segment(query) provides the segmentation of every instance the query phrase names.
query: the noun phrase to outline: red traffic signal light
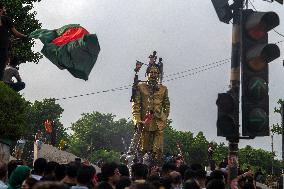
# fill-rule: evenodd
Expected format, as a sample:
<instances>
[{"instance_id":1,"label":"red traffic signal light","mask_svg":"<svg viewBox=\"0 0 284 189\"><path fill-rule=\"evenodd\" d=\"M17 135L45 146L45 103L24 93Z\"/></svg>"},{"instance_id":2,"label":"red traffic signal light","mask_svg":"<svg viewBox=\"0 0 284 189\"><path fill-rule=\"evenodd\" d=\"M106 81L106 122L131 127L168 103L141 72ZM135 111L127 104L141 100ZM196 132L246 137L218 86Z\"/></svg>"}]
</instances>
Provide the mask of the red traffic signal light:
<instances>
[{"instance_id":1,"label":"red traffic signal light","mask_svg":"<svg viewBox=\"0 0 284 189\"><path fill-rule=\"evenodd\" d=\"M247 17L244 19L246 20L243 26L245 30L249 36L250 37L255 40L258 40L264 37L267 33L269 31L279 25L279 16L274 12L255 12L251 10L243 10L243 16Z\"/></svg>"}]
</instances>

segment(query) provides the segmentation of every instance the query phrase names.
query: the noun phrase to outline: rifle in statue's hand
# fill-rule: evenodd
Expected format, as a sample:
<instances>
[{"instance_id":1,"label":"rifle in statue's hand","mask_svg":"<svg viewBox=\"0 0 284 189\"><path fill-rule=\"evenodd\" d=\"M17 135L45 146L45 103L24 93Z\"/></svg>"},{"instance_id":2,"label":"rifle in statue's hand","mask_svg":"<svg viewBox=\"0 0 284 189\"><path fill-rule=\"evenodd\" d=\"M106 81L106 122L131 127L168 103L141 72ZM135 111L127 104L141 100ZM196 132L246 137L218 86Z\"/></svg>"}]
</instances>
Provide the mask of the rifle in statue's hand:
<instances>
[{"instance_id":1,"label":"rifle in statue's hand","mask_svg":"<svg viewBox=\"0 0 284 189\"><path fill-rule=\"evenodd\" d=\"M138 71L139 73L141 66L145 63L139 62L141 61L136 60L136 65L134 70L135 72L134 81L132 87L132 93L131 97L130 102L133 102L136 96L137 92L137 88L138 84L140 81L138 78Z\"/></svg>"},{"instance_id":2,"label":"rifle in statue's hand","mask_svg":"<svg viewBox=\"0 0 284 189\"><path fill-rule=\"evenodd\" d=\"M131 97L130 102L134 102L135 98L137 94L137 87L140 80L138 79L138 75L136 74L135 73L134 80L132 87L132 93Z\"/></svg>"}]
</instances>

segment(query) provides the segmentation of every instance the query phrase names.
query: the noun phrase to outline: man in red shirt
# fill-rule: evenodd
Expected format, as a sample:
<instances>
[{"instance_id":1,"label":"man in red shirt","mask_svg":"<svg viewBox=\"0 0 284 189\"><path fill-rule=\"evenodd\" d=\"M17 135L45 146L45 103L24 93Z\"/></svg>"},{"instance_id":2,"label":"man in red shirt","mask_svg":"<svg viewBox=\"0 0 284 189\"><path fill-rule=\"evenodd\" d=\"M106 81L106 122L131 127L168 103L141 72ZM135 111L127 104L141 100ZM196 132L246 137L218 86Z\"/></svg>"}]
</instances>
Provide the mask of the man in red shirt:
<instances>
[{"instance_id":1,"label":"man in red shirt","mask_svg":"<svg viewBox=\"0 0 284 189\"><path fill-rule=\"evenodd\" d=\"M51 144L51 136L53 129L53 121L48 120L47 119L44 123L46 134L46 143Z\"/></svg>"}]
</instances>

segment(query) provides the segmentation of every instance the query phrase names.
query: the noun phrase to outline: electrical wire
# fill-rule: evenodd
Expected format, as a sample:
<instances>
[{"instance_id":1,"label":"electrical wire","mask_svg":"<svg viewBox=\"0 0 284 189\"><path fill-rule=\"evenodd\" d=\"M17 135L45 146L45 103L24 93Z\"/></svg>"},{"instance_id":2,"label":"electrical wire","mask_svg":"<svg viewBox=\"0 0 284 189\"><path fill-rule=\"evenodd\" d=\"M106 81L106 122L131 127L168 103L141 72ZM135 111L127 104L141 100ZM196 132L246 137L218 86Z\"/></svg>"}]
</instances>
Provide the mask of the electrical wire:
<instances>
[{"instance_id":1,"label":"electrical wire","mask_svg":"<svg viewBox=\"0 0 284 189\"><path fill-rule=\"evenodd\" d=\"M252 6L255 11L257 11L257 10L251 1L252 0L249 0L250 5Z\"/></svg>"},{"instance_id":2,"label":"electrical wire","mask_svg":"<svg viewBox=\"0 0 284 189\"><path fill-rule=\"evenodd\" d=\"M225 59L218 61L208 64L207 64L194 68L179 72L178 72L171 74L165 75L164 78L165 78L181 74L195 70L209 66L220 63L226 61L224 62L229 61L230 61L230 58L226 58L228 59Z\"/></svg>"},{"instance_id":3,"label":"electrical wire","mask_svg":"<svg viewBox=\"0 0 284 189\"><path fill-rule=\"evenodd\" d=\"M179 79L185 78L205 71L210 70L214 68L219 67L230 62L229 59L224 59L224 60L201 66L195 68L172 74L166 76L168 77L176 75L180 75L182 76L180 76L173 78L164 80L164 82L168 82L173 81ZM105 90L99 91L83 94L66 97L59 98L55 98L56 101L61 100L63 100L75 98L86 96L94 95L96 94L112 92L116 91L120 91L133 88L132 87L132 84L128 84L130 85L125 85L123 86ZM204 68L195 72L184 75L181 75L183 73L188 72L191 70L196 70L200 68ZM211 66L206 68L205 67L207 66Z\"/></svg>"},{"instance_id":4,"label":"electrical wire","mask_svg":"<svg viewBox=\"0 0 284 189\"><path fill-rule=\"evenodd\" d=\"M180 76L173 78L164 80L164 82L174 81L175 80L185 78L189 76L191 76L204 71L210 70L212 69L228 63L230 62L230 58L228 58L208 64L207 64L194 68L171 74L165 75L164 78L168 78L172 76L180 75L182 76ZM106 90L99 91L83 94L66 97L59 98L55 98L55 100L63 100L87 96L103 93L118 91L129 89L132 87L132 84L128 84L130 85L125 85L123 86L110 89ZM183 75L182 74L195 70L197 70L199 71L194 72L189 74ZM274 43L277 44L284 42L284 40L282 40L280 41ZM200 68L205 68L203 69L199 70ZM206 66L210 66L212 67L208 67ZM206 69L205 67L207 67Z\"/></svg>"},{"instance_id":5,"label":"electrical wire","mask_svg":"<svg viewBox=\"0 0 284 189\"><path fill-rule=\"evenodd\" d=\"M225 59L207 64L197 67L174 73L170 74L164 76L164 78L169 78L173 76L177 76L179 77L174 77L174 78L164 80L164 82L174 81L175 80L185 78L189 76L195 75L195 74L212 69L218 67L227 63L230 62L230 58L227 58ZM132 84L128 84L130 85L125 85L123 86L105 90L99 91L83 94L66 97L59 98L55 98L55 100L63 100L87 96L103 93L118 91L129 89L132 87ZM273 29L277 34L283 37L284 37L282 34ZM275 44L279 44L283 42L284 42L284 40L280 40L282 41L275 42ZM185 73L195 71L193 70L198 70L198 71L184 75L183 74ZM256 9L250 0L249 1L249 2L253 7L256 11ZM203 68L205 69L200 69ZM182 75L180 76L177 75Z\"/></svg>"}]
</instances>

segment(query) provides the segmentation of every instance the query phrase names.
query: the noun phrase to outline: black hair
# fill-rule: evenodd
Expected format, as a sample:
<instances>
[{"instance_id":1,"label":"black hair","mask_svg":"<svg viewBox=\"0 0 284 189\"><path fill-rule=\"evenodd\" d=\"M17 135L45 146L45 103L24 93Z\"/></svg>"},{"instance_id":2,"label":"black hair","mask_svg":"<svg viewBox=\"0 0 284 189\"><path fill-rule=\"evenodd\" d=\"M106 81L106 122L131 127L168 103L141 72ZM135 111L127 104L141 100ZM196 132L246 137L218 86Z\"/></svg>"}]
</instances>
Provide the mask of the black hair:
<instances>
[{"instance_id":1,"label":"black hair","mask_svg":"<svg viewBox=\"0 0 284 189\"><path fill-rule=\"evenodd\" d=\"M146 178L148 174L148 169L147 165L140 163L135 163L137 164L133 164L131 167L134 179L135 178L141 178L146 179Z\"/></svg>"},{"instance_id":2,"label":"black hair","mask_svg":"<svg viewBox=\"0 0 284 189\"><path fill-rule=\"evenodd\" d=\"M8 172L8 168L6 163L2 162L0 162L0 180L6 176Z\"/></svg>"},{"instance_id":3,"label":"black hair","mask_svg":"<svg viewBox=\"0 0 284 189\"><path fill-rule=\"evenodd\" d=\"M222 180L218 179L214 179L210 180L206 186L206 189L225 189L225 184Z\"/></svg>"},{"instance_id":4,"label":"black hair","mask_svg":"<svg viewBox=\"0 0 284 189\"><path fill-rule=\"evenodd\" d=\"M0 3L0 9L4 9L2 8L6 6L2 3Z\"/></svg>"},{"instance_id":5,"label":"black hair","mask_svg":"<svg viewBox=\"0 0 284 189\"><path fill-rule=\"evenodd\" d=\"M184 181L195 178L195 171L193 171L193 170L189 168L187 169L186 170L184 173L183 179Z\"/></svg>"},{"instance_id":6,"label":"black hair","mask_svg":"<svg viewBox=\"0 0 284 189\"><path fill-rule=\"evenodd\" d=\"M150 183L139 183L137 184L136 184L132 187L130 188L141 189L155 189L154 185L153 185Z\"/></svg>"},{"instance_id":7,"label":"black hair","mask_svg":"<svg viewBox=\"0 0 284 189\"><path fill-rule=\"evenodd\" d=\"M47 160L44 158L39 158L35 160L34 165L34 173L36 174L40 174L44 173L44 171L47 165Z\"/></svg>"},{"instance_id":8,"label":"black hair","mask_svg":"<svg viewBox=\"0 0 284 189\"><path fill-rule=\"evenodd\" d=\"M182 179L183 181L184 179L185 171L190 167L186 164L183 164L179 166L181 167L178 168L178 172L180 172Z\"/></svg>"},{"instance_id":9,"label":"black hair","mask_svg":"<svg viewBox=\"0 0 284 189\"><path fill-rule=\"evenodd\" d=\"M40 182L36 183L34 187L32 188L35 189L68 189L69 187L63 183L59 182L50 181L46 181L44 182Z\"/></svg>"},{"instance_id":10,"label":"black hair","mask_svg":"<svg viewBox=\"0 0 284 189\"><path fill-rule=\"evenodd\" d=\"M168 173L168 172L176 170L177 168L175 164L176 163L170 162L166 162L168 163L163 164L162 168L162 172L164 173Z\"/></svg>"},{"instance_id":11,"label":"black hair","mask_svg":"<svg viewBox=\"0 0 284 189\"><path fill-rule=\"evenodd\" d=\"M112 163L106 163L102 166L101 170L102 176L101 174L102 178L100 178L104 181L108 181L108 178L114 175L115 174L114 170L118 168L118 164L114 162L110 162Z\"/></svg>"},{"instance_id":12,"label":"black hair","mask_svg":"<svg viewBox=\"0 0 284 189\"><path fill-rule=\"evenodd\" d=\"M48 162L46 166L44 171L44 175L50 175L56 172L55 171L55 170L58 165L58 163L53 161L49 161L51 162Z\"/></svg>"},{"instance_id":13,"label":"black hair","mask_svg":"<svg viewBox=\"0 0 284 189\"><path fill-rule=\"evenodd\" d=\"M200 189L200 187L194 179L190 179L188 180L184 183L184 187L182 188L187 189Z\"/></svg>"},{"instance_id":14,"label":"black hair","mask_svg":"<svg viewBox=\"0 0 284 189\"><path fill-rule=\"evenodd\" d=\"M211 172L210 175L210 179L218 179L222 180L225 179L225 175L224 172L223 172L220 170L215 170Z\"/></svg>"},{"instance_id":15,"label":"black hair","mask_svg":"<svg viewBox=\"0 0 284 189\"><path fill-rule=\"evenodd\" d=\"M118 181L116 185L116 189L124 189L125 187L129 187L131 185L131 181L129 177L126 176L122 176Z\"/></svg>"},{"instance_id":16,"label":"black hair","mask_svg":"<svg viewBox=\"0 0 284 189\"><path fill-rule=\"evenodd\" d=\"M56 166L55 173L56 180L60 181L65 177L66 165L64 164L59 164Z\"/></svg>"},{"instance_id":17,"label":"black hair","mask_svg":"<svg viewBox=\"0 0 284 189\"><path fill-rule=\"evenodd\" d=\"M70 178L75 178L77 176L77 172L79 168L79 165L75 162L69 162L66 166L65 172L67 176L72 177Z\"/></svg>"},{"instance_id":18,"label":"black hair","mask_svg":"<svg viewBox=\"0 0 284 189\"><path fill-rule=\"evenodd\" d=\"M172 179L170 176L164 176L166 177L162 177L160 180L160 181L162 185L165 189L171 189L171 184L173 180Z\"/></svg>"},{"instance_id":19,"label":"black hair","mask_svg":"<svg viewBox=\"0 0 284 189\"><path fill-rule=\"evenodd\" d=\"M96 172L95 168L91 166L84 165L82 166L78 169L77 178L77 182L80 184L86 185L90 184Z\"/></svg>"},{"instance_id":20,"label":"black hair","mask_svg":"<svg viewBox=\"0 0 284 189\"><path fill-rule=\"evenodd\" d=\"M97 188L98 189L112 189L112 187L108 182L102 181L104 182L100 182Z\"/></svg>"},{"instance_id":21,"label":"black hair","mask_svg":"<svg viewBox=\"0 0 284 189\"><path fill-rule=\"evenodd\" d=\"M118 167L119 171L122 177L123 176L128 176L129 178L129 171L128 167L124 164L120 164Z\"/></svg>"},{"instance_id":22,"label":"black hair","mask_svg":"<svg viewBox=\"0 0 284 189\"><path fill-rule=\"evenodd\" d=\"M254 189L255 188L253 183L251 182L246 182L244 185L243 189Z\"/></svg>"}]
</instances>

